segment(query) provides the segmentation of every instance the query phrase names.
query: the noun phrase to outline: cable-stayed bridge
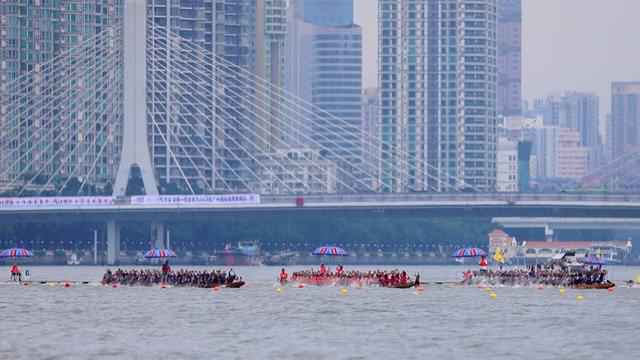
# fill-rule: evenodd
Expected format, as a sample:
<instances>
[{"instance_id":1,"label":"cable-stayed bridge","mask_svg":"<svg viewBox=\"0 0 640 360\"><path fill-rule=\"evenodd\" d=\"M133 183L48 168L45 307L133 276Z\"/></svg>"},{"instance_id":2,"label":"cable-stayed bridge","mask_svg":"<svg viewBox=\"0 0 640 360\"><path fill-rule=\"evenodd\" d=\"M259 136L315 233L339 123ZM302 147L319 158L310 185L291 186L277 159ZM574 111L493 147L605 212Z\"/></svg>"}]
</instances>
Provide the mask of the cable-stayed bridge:
<instances>
[{"instance_id":1,"label":"cable-stayed bridge","mask_svg":"<svg viewBox=\"0 0 640 360\"><path fill-rule=\"evenodd\" d=\"M498 216L511 209L551 211L562 208L602 217L602 211L623 211L633 215L639 199L613 196L589 199L568 195L554 195L515 199L509 195L473 194L475 187L456 174L441 172L437 166L408 153L410 146L363 131L359 124L350 123L269 82L229 56L222 56L197 41L186 39L147 14L144 0L125 1L123 17L51 59L35 66L14 79L0 83L0 215L10 219L25 215L99 214L105 218L110 262L116 262L119 240L117 215L169 213L240 209L277 211L285 209L448 209L452 211L494 209ZM165 232L161 221L152 222L155 243L162 245ZM246 203L219 200L226 196L255 199Z\"/></svg>"},{"instance_id":2,"label":"cable-stayed bridge","mask_svg":"<svg viewBox=\"0 0 640 360\"><path fill-rule=\"evenodd\" d=\"M142 1L127 1L124 10L124 20L106 27L96 35L84 39L67 51L2 85L0 135L0 185L5 194L15 196L113 194L126 195L132 167L140 174L146 194L169 192L187 194L257 193L262 194L312 194L426 191L431 192L470 190L474 188L459 178L441 173L425 160L410 161L403 147L391 148L379 137L363 132L359 124L349 123L254 74L251 70L217 54L196 41L185 39L148 15ZM423 181L407 183L417 173ZM364 153L365 149L377 149L374 153Z\"/></svg>"}]
</instances>

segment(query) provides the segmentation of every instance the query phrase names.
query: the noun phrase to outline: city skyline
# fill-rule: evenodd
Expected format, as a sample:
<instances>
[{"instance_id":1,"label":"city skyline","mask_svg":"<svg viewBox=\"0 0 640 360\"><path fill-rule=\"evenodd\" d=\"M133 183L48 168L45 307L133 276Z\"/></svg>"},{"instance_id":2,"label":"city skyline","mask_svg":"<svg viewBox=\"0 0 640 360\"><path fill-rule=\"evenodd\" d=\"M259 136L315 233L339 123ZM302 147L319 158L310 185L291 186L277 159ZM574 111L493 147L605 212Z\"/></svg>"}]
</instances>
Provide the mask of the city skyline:
<instances>
[{"instance_id":1,"label":"city skyline","mask_svg":"<svg viewBox=\"0 0 640 360\"><path fill-rule=\"evenodd\" d=\"M623 39L628 39L631 34L640 33L640 22L636 21L636 14L640 12L640 2L633 0L611 0L606 2L598 0L522 0L523 13L522 66L522 87L523 99L531 102L536 98L543 98L552 93L567 91L595 92L601 98L600 113L600 131L604 134L606 114L611 110L610 95L611 81L640 81L640 47L630 45ZM363 67L363 87L377 87L377 64L376 0L355 0L355 22L363 27L363 52L365 60ZM580 17L573 16L578 5L580 9ZM585 34L589 34L591 42L581 38ZM616 54L615 59L609 54Z\"/></svg>"},{"instance_id":2,"label":"city skyline","mask_svg":"<svg viewBox=\"0 0 640 360\"><path fill-rule=\"evenodd\" d=\"M498 126L520 122L518 115L543 117L543 125L578 130L580 144L589 150L589 168L593 170L623 154L605 150L602 139L612 138L601 129L619 119L605 120L611 97L569 85L546 91L532 103L534 108L521 115L521 45L528 49L527 39L522 40L521 21L540 16L526 10L534 3L527 0L356 0L354 8L351 0L213 0L198 2L139 0L148 9L147 64L147 112L151 157L159 184L185 181L189 191L252 188L265 173L276 171L263 165L267 159L277 165L280 190L295 165L309 170L303 162L278 165L276 159L287 157L335 161L338 166L338 188L372 188L376 191L437 191L476 187L482 191L495 190L497 134L505 135ZM65 0L59 8L48 2L3 2L2 33L6 38L2 67L9 79L31 71L38 80L41 64L52 54L35 55L24 49L46 50L50 44L40 39L63 39L72 44L68 34L77 32L79 39L105 28L97 22L61 28L55 15L64 10L76 21L73 13L93 12L93 7L79 9L77 0ZM77 177L76 169L92 167L86 156L76 157L79 147L88 145L85 130L72 123L70 136L54 155L63 154L59 168L38 170L28 184L44 171L52 177ZM363 124L363 104L367 63L373 60L362 47L375 36L378 45L374 60L379 87L377 100L366 105L378 112L375 127ZM583 26L577 21L562 20L567 23L544 45L557 46L556 40L570 33L577 54L584 53L583 34L589 34L594 47L600 34L572 32ZM11 165L25 173L47 157L24 148L24 156ZM12 149L19 140L28 145L40 136L30 136L40 125L15 128L25 136L3 144ZM604 54L591 51L592 56L566 57L576 67L589 67L592 59ZM39 12L55 14L40 21L53 26L53 36L34 24ZM100 165L115 166L117 160L96 160L104 182L111 176ZM68 111L80 123L92 108ZM292 91L291 105L280 102L283 88ZM555 55L540 51L534 55L543 63ZM363 164L363 149L371 148L375 156ZM566 9L548 5L546 12L563 15ZM600 25L616 17L615 11L598 19ZM581 171L565 177L579 181L587 172ZM548 76L558 64L551 63L539 77ZM597 78L584 69L580 80ZM371 13L377 17L375 30L370 27ZM176 35L168 38L162 29L166 26ZM213 54L193 54L200 47ZM188 99L189 93L199 93L200 99ZM558 75L547 87L565 79ZM610 64L621 56L608 54ZM3 120L8 128L16 116ZM269 83L267 87L255 83L256 79ZM40 180L47 189L52 180ZM35 95L49 89L37 87ZM30 109L24 109L23 116L30 117ZM79 85L92 80L82 78Z\"/></svg>"}]
</instances>

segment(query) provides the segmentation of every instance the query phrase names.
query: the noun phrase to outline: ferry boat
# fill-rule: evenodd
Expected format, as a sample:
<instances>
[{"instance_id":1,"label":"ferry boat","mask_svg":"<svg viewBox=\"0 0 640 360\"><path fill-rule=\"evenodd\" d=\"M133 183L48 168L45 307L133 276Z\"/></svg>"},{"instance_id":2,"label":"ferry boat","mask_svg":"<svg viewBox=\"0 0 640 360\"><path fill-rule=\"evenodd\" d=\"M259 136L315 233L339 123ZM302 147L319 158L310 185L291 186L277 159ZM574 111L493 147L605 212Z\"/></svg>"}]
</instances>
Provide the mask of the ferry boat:
<instances>
[{"instance_id":1,"label":"ferry boat","mask_svg":"<svg viewBox=\"0 0 640 360\"><path fill-rule=\"evenodd\" d=\"M257 241L239 241L236 247L235 247L228 243L223 250L215 253L208 258L209 265L226 266L256 266L261 265L260 248Z\"/></svg>"}]
</instances>

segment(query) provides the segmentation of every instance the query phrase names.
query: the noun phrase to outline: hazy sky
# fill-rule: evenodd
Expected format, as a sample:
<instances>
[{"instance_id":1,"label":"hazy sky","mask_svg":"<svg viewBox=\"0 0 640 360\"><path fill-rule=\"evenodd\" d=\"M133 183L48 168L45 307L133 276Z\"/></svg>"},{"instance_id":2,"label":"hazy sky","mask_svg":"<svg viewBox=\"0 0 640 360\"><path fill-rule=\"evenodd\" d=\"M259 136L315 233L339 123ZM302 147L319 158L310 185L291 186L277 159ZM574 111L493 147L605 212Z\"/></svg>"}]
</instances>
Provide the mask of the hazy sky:
<instances>
[{"instance_id":1,"label":"hazy sky","mask_svg":"<svg viewBox=\"0 0 640 360\"><path fill-rule=\"evenodd\" d=\"M640 0L523 0L523 95L526 100L541 97L553 91L573 90L597 92L601 99L600 105L602 114L609 112L610 92L610 82L618 80L640 80ZM377 30L376 20L377 0L356 0L356 22L363 26L365 49L364 80L365 86L376 86Z\"/></svg>"}]
</instances>

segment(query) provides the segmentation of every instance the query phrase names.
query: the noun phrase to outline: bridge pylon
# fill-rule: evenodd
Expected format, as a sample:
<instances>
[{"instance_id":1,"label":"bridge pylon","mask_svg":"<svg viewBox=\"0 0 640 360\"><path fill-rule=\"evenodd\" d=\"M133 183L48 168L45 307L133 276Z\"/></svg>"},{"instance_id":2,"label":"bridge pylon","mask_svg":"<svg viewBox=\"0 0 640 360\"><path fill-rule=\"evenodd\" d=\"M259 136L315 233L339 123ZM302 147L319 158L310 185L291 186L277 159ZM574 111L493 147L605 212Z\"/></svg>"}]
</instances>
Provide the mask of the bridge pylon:
<instances>
[{"instance_id":1,"label":"bridge pylon","mask_svg":"<svg viewBox=\"0 0 640 360\"><path fill-rule=\"evenodd\" d=\"M146 0L126 0L124 4L124 42L123 46L124 62L124 107L123 140L120 161L114 188L114 195L121 196L125 194L132 167L137 166L140 170L146 195L158 195L158 189L151 161L148 143L146 105L147 107L146 70Z\"/></svg>"}]
</instances>

